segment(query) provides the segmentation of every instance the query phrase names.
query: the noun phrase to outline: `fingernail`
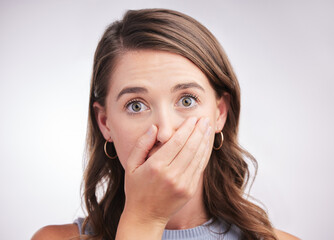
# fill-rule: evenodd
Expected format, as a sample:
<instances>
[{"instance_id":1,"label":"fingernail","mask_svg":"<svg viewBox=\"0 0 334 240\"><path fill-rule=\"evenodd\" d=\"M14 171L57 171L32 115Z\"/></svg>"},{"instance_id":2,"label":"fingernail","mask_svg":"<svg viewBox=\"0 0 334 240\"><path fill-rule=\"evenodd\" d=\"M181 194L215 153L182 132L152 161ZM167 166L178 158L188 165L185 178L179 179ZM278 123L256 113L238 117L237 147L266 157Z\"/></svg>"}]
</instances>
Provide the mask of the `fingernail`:
<instances>
[{"instance_id":1,"label":"fingernail","mask_svg":"<svg viewBox=\"0 0 334 240\"><path fill-rule=\"evenodd\" d=\"M191 117L189 120L189 122L193 125L195 125L197 121L197 117Z\"/></svg>"},{"instance_id":2,"label":"fingernail","mask_svg":"<svg viewBox=\"0 0 334 240\"><path fill-rule=\"evenodd\" d=\"M152 135L154 131L154 125L151 125L146 134L148 135Z\"/></svg>"},{"instance_id":3,"label":"fingernail","mask_svg":"<svg viewBox=\"0 0 334 240\"><path fill-rule=\"evenodd\" d=\"M212 128L210 125L207 129L205 134L207 135L205 136L209 136L211 134Z\"/></svg>"},{"instance_id":4,"label":"fingernail","mask_svg":"<svg viewBox=\"0 0 334 240\"><path fill-rule=\"evenodd\" d=\"M204 121L202 118L201 123L201 127L204 132L207 130L209 123L209 118L205 118Z\"/></svg>"},{"instance_id":5,"label":"fingernail","mask_svg":"<svg viewBox=\"0 0 334 240\"><path fill-rule=\"evenodd\" d=\"M209 125L210 120L207 116L207 118L205 118L204 122L205 120L205 127L207 128Z\"/></svg>"}]
</instances>

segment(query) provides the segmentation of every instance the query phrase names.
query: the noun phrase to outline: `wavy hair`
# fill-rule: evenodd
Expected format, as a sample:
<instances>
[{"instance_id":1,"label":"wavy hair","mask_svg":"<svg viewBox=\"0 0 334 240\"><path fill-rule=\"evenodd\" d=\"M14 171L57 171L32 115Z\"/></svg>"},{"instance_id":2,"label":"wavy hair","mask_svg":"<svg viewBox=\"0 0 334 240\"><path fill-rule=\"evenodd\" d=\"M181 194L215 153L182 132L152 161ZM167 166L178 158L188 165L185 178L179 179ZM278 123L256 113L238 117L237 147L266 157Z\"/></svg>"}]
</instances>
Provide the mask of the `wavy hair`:
<instances>
[{"instance_id":1,"label":"wavy hair","mask_svg":"<svg viewBox=\"0 0 334 240\"><path fill-rule=\"evenodd\" d=\"M83 192L87 213L83 226L83 230L89 226L93 229L94 235L86 237L93 240L115 239L118 223L125 204L124 181L124 170L118 160L111 160L104 154L103 145L105 141L100 131L94 113L93 104L96 100L100 105L105 106L105 100L111 75L119 57L127 51L148 49L153 50L165 51L178 54L190 60L205 74L216 93L217 97L222 97L224 93L230 94L229 110L225 125L223 129L224 143L221 149L212 152L209 162L204 172L204 202L209 216L215 220L224 219L230 226L234 224L241 229L243 239L276 239L272 226L265 211L245 198L245 188L249 180L250 172L246 160L250 159L257 171L257 163L253 156L240 146L237 139L240 110L240 89L238 81L230 63L222 47L210 31L194 19L177 11L163 9L128 10L121 21L116 21L107 27L98 45L95 53L90 93L88 126L86 144L86 153L87 163L83 183ZM105 187L102 194L98 194L101 185Z\"/></svg>"}]
</instances>

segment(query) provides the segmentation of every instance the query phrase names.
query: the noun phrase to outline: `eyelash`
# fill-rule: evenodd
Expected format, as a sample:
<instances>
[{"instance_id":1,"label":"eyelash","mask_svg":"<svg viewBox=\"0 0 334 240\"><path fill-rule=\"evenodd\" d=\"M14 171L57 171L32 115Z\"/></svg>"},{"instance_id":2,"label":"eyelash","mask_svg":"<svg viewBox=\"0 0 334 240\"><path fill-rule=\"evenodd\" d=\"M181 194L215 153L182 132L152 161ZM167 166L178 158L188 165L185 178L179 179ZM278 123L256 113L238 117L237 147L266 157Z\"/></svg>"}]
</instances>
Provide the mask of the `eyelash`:
<instances>
[{"instance_id":1,"label":"eyelash","mask_svg":"<svg viewBox=\"0 0 334 240\"><path fill-rule=\"evenodd\" d=\"M179 99L179 102L182 98L186 97L190 97L193 98L196 102L200 103L199 97L196 95L187 93L187 94L182 95Z\"/></svg>"},{"instance_id":2,"label":"eyelash","mask_svg":"<svg viewBox=\"0 0 334 240\"><path fill-rule=\"evenodd\" d=\"M196 103L200 103L200 100L198 96L194 94L189 93L185 93L187 94L184 94L178 99L177 104L182 98L189 97L193 98L196 102ZM146 106L145 102L144 104L143 101L144 100L137 98L133 99L132 99L129 101L124 105L124 109L127 110L130 105L131 104L135 102L140 102ZM139 113L141 112L136 113L134 112L130 112L128 111L129 114L134 115Z\"/></svg>"},{"instance_id":3,"label":"eyelash","mask_svg":"<svg viewBox=\"0 0 334 240\"><path fill-rule=\"evenodd\" d=\"M132 99L129 101L124 105L124 109L127 110L130 105L131 104L136 102L140 102L146 106L145 102L144 104L143 101L144 100L137 98L133 99ZM134 115L139 113L126 111L129 113L127 114Z\"/></svg>"},{"instance_id":4,"label":"eyelash","mask_svg":"<svg viewBox=\"0 0 334 240\"><path fill-rule=\"evenodd\" d=\"M132 99L126 103L124 107L125 108L127 108L131 103L136 102L140 102L143 100L139 99Z\"/></svg>"}]
</instances>

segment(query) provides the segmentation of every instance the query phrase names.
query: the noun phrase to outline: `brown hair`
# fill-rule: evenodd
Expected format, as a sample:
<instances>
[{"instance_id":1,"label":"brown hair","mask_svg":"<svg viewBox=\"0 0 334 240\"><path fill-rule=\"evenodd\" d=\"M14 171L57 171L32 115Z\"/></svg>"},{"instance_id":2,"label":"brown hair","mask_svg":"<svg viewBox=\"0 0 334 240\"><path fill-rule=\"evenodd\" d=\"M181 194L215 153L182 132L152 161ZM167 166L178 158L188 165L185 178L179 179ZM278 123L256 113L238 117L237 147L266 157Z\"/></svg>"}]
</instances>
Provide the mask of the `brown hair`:
<instances>
[{"instance_id":1,"label":"brown hair","mask_svg":"<svg viewBox=\"0 0 334 240\"><path fill-rule=\"evenodd\" d=\"M224 144L220 150L212 152L210 160L204 174L204 200L207 212L214 220L223 219L229 224L233 224L240 228L244 239L277 239L267 215L263 209L244 198L244 191L249 179L249 169L245 159L251 159L257 169L256 160L246 151L240 147L237 140L240 109L240 88L236 77L226 55L216 38L202 25L192 18L179 12L163 9L128 10L122 20L114 22L107 28L98 45L95 54L90 94L87 139L87 152L88 162L84 177L84 197L88 215L84 221L83 230L87 227L88 222L95 234L88 239L115 239L118 223L123 210L125 201L124 186L124 171L119 161L108 159L103 150L104 139L100 131L94 115L93 105L95 101L104 106L111 74L119 56L130 50L142 50L146 49L164 51L178 54L192 61L207 77L218 97L222 97L225 92L230 95L229 111L223 131L224 137ZM101 185L105 187L101 197L96 197Z\"/></svg>"}]
</instances>

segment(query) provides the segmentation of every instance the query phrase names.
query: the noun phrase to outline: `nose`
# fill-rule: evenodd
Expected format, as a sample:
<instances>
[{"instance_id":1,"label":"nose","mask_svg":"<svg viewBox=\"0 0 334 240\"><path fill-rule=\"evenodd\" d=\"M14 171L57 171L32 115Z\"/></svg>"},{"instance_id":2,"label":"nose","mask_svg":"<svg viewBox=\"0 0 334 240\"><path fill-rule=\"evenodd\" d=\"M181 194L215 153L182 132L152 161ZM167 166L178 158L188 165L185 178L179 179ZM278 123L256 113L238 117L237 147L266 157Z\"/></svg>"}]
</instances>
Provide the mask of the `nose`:
<instances>
[{"instance_id":1,"label":"nose","mask_svg":"<svg viewBox=\"0 0 334 240\"><path fill-rule=\"evenodd\" d=\"M166 108L160 108L155 114L155 125L156 125L158 129L157 138L158 143L163 144L167 142L173 135L177 129L178 129L182 122L182 118L176 114L173 110L168 107L164 107Z\"/></svg>"}]
</instances>

